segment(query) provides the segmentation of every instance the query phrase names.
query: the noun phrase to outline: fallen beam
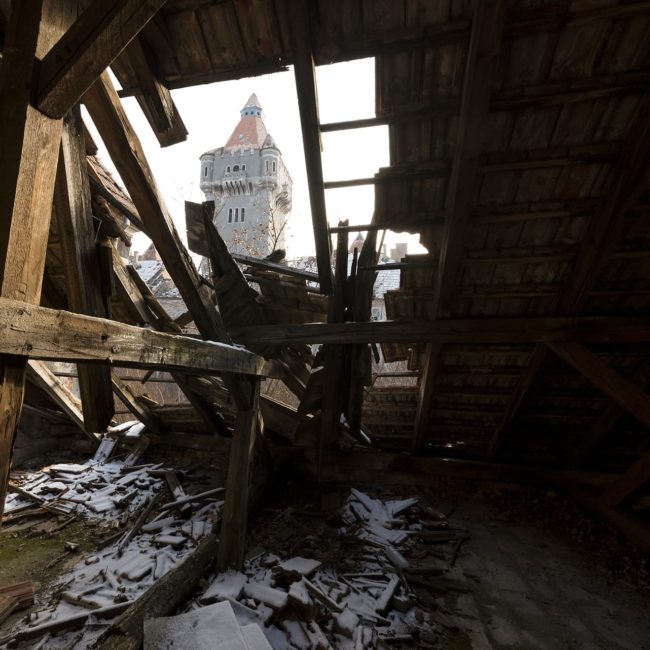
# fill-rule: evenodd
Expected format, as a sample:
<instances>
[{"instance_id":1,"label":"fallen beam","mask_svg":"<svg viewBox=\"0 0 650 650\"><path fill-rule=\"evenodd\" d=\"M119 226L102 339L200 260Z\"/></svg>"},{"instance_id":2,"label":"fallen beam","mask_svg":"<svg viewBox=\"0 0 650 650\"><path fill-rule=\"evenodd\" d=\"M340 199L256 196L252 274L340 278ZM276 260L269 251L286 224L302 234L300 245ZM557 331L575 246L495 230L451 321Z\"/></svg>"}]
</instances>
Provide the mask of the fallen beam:
<instances>
[{"instance_id":1,"label":"fallen beam","mask_svg":"<svg viewBox=\"0 0 650 650\"><path fill-rule=\"evenodd\" d=\"M233 330L232 335L239 342L246 344L289 345L304 343L312 344L323 343L350 344L392 342L426 343L524 343L564 341L603 342L647 342L650 338L650 319L646 317L626 317L590 316L585 317L497 318L451 319L432 321L384 321L364 322L288 324L248 327Z\"/></svg>"},{"instance_id":2,"label":"fallen beam","mask_svg":"<svg viewBox=\"0 0 650 650\"><path fill-rule=\"evenodd\" d=\"M274 364L248 351L225 344L168 334L124 324L109 320L40 307L21 302L2 298L0 302L0 353L35 359L72 362L105 363L119 366L173 370L183 370L207 374L218 374L222 372L269 376L275 375Z\"/></svg>"}]
</instances>

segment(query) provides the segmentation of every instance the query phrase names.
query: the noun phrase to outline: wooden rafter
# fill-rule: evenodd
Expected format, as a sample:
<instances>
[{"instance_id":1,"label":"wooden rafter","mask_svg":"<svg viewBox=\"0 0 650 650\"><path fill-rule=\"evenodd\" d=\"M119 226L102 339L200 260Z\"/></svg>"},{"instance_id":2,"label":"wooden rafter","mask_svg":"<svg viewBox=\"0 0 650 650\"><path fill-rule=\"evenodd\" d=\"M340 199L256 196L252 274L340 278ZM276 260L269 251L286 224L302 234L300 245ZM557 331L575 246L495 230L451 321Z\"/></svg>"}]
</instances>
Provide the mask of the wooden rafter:
<instances>
[{"instance_id":1,"label":"wooden rafter","mask_svg":"<svg viewBox=\"0 0 650 650\"><path fill-rule=\"evenodd\" d=\"M311 25L309 7L310 3L303 0L290 0L288 6L292 14L291 33L294 55L294 69L300 116L311 209L318 270L321 292L328 294L332 291L331 247L328 229L323 178L319 116L314 64L311 41Z\"/></svg>"},{"instance_id":2,"label":"wooden rafter","mask_svg":"<svg viewBox=\"0 0 650 650\"><path fill-rule=\"evenodd\" d=\"M605 393L625 410L650 429L650 397L634 383L622 376L586 348L578 343L557 343L549 343L549 347ZM617 506L650 480L650 451L640 457L602 496L603 502L609 506Z\"/></svg>"},{"instance_id":3,"label":"wooden rafter","mask_svg":"<svg viewBox=\"0 0 650 650\"><path fill-rule=\"evenodd\" d=\"M99 263L95 243L95 234L92 218L92 202L86 167L86 157L80 109L76 107L65 116L55 191L56 214L65 272L66 293L69 310L92 316L107 317L102 292ZM110 366L85 366L81 364L78 368L79 388L87 432L101 432L106 430L114 415L114 405L111 383Z\"/></svg>"},{"instance_id":4,"label":"wooden rafter","mask_svg":"<svg viewBox=\"0 0 650 650\"><path fill-rule=\"evenodd\" d=\"M121 56L126 57L136 76L142 92L137 95L136 99L150 124L161 146L166 147L186 140L188 132L182 120L169 90L162 81L155 67L154 58L141 38L138 36L132 40Z\"/></svg>"},{"instance_id":5,"label":"wooden rafter","mask_svg":"<svg viewBox=\"0 0 650 650\"><path fill-rule=\"evenodd\" d=\"M505 16L505 2L501 0L481 0L476 3L468 49L454 157L447 189L446 218L443 227L434 291L432 309L437 318L447 317L451 296L457 283L457 277L460 270L467 223L474 195L473 189L478 169L478 160L481 144L481 130L488 113L492 78L495 71L500 48ZM429 415L441 350L440 346L429 344L426 349L420 383L420 389L414 427L413 448L418 450L422 445L429 422Z\"/></svg>"},{"instance_id":6,"label":"wooden rafter","mask_svg":"<svg viewBox=\"0 0 650 650\"><path fill-rule=\"evenodd\" d=\"M610 184L610 189L602 203L591 217L587 232L583 237L566 285L562 291L557 312L561 314L576 315L581 312L606 262L619 239L624 225L623 213L635 206L650 177L650 125L646 117L650 104L650 98L641 103L637 119L630 128L630 134ZM538 347L530 358L505 412L505 417L493 435L488 452L491 459L495 457L526 396L527 391L533 383L537 372L542 366L547 352L544 347Z\"/></svg>"},{"instance_id":7,"label":"wooden rafter","mask_svg":"<svg viewBox=\"0 0 650 650\"><path fill-rule=\"evenodd\" d=\"M31 360L28 364L27 369L27 376L30 382L37 386L46 393L51 400L66 414L79 429L85 433L95 442L97 441L95 435L86 431L81 403L63 384L58 377L54 375L44 362L35 360Z\"/></svg>"},{"instance_id":8,"label":"wooden rafter","mask_svg":"<svg viewBox=\"0 0 650 650\"><path fill-rule=\"evenodd\" d=\"M166 0L94 0L43 59L39 71L36 105L40 111L52 117L61 118L78 102L84 93L156 13Z\"/></svg>"},{"instance_id":9,"label":"wooden rafter","mask_svg":"<svg viewBox=\"0 0 650 650\"><path fill-rule=\"evenodd\" d=\"M128 325L114 321L35 306L24 302L0 298L0 353L18 357L57 361L105 363L130 367L169 370L182 370L205 374L231 373L276 376L273 365L253 353L224 344L173 335Z\"/></svg>"},{"instance_id":10,"label":"wooden rafter","mask_svg":"<svg viewBox=\"0 0 650 650\"><path fill-rule=\"evenodd\" d=\"M614 400L594 424L589 432L580 442L571 457L573 466L578 467L589 455L605 438L627 412ZM633 376L632 380L636 385L646 386L650 377L650 359L645 359Z\"/></svg>"}]
</instances>

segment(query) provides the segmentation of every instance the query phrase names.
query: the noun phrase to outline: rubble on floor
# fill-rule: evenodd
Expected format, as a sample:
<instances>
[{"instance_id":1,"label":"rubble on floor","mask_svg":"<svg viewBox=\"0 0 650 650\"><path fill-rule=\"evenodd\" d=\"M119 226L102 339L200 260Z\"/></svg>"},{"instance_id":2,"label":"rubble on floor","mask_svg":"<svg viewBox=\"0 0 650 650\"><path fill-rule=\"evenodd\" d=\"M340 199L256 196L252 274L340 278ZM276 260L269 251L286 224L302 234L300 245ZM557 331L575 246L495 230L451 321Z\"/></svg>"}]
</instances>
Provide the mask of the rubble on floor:
<instances>
[{"instance_id":1,"label":"rubble on floor","mask_svg":"<svg viewBox=\"0 0 650 650\"><path fill-rule=\"evenodd\" d=\"M274 649L307 648L360 648L439 647L445 628L457 625L446 618L436 599L451 589L467 590L462 574L453 567L458 550L468 534L450 523L442 512L421 506L416 498L380 500L353 488L342 507L330 514L315 510L297 511L291 508L278 514L266 548L252 548L243 571L216 574L189 609L195 620L211 619L213 603L229 603L240 626L256 624ZM303 535L303 528L295 518L321 523L316 533ZM314 551L312 557L290 554L297 546ZM162 644L160 635L156 637L161 647L173 647Z\"/></svg>"},{"instance_id":2,"label":"rubble on floor","mask_svg":"<svg viewBox=\"0 0 650 650\"><path fill-rule=\"evenodd\" d=\"M32 508L39 508L53 514L80 518L107 535L94 553L81 557L71 569L63 572L46 591L37 595L37 610L0 637L0 646L38 641L34 647L61 648L86 648L93 639L97 638L114 617L129 606L157 580L168 572L190 553L200 540L211 533L218 521L224 489L220 487L192 495L185 494L177 473L161 463L134 465L136 458L130 453L122 460L109 460L109 455L101 445L95 458L85 463L62 463L49 466L41 471L15 475L7 501L6 517L10 520ZM78 552L79 544L66 542L61 558Z\"/></svg>"}]
</instances>

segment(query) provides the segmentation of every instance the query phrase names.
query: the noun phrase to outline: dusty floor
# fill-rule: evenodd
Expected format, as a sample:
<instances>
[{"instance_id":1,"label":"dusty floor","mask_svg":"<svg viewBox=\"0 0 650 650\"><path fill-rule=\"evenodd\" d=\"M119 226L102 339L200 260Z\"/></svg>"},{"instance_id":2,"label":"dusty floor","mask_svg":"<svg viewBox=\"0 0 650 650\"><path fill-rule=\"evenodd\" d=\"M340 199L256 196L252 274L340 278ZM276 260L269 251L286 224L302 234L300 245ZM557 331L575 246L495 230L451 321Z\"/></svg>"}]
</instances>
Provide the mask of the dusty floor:
<instances>
[{"instance_id":1,"label":"dusty floor","mask_svg":"<svg viewBox=\"0 0 650 650\"><path fill-rule=\"evenodd\" d=\"M649 558L640 555L596 521L580 513L571 502L558 494L446 483L427 490L403 488L374 491L371 487L359 485L375 496L419 497L422 503L449 514L450 523L468 531L470 538L459 548L451 578L460 587L449 589L432 588L430 602L440 614L441 631L436 647L458 649L506 648L523 649L650 649L650 619ZM336 540L337 523L329 514L337 509L346 493L346 489L319 491L299 483L288 482L268 494L251 521L250 553L263 549L287 556L302 555L334 564L345 563L346 547ZM51 568L46 565L61 555L63 543L68 540L81 541L82 551L89 551L106 533L75 521L51 537L28 535L35 527L18 530L9 527L0 532L0 584L27 579L37 580L46 591L51 580L77 560L72 555ZM193 491L201 491L210 480L199 471ZM448 558L456 553L448 546L440 551ZM433 586L440 577L431 576Z\"/></svg>"},{"instance_id":2,"label":"dusty floor","mask_svg":"<svg viewBox=\"0 0 650 650\"><path fill-rule=\"evenodd\" d=\"M532 648L565 649L592 648L637 650L650 647L650 595L622 580L612 581L610 570L577 545L573 545L561 532L530 524L520 524L495 520L494 514L482 504L460 503L454 517L470 531L471 537L460 554L457 565L474 583L471 593L459 595L453 606L461 612L465 623L472 621L468 634L472 648Z\"/></svg>"},{"instance_id":3,"label":"dusty floor","mask_svg":"<svg viewBox=\"0 0 650 650\"><path fill-rule=\"evenodd\" d=\"M595 649L650 649L650 591L647 587L648 558L640 555L605 527L576 510L574 504L561 495L496 489L444 485L438 490L399 489L374 491L374 495L420 496L422 502L450 514L450 522L468 531L471 538L461 546L451 577L462 586L442 594L433 592L444 629L439 639L439 648L476 650L498 648L560 650ZM324 498L304 488L288 485L285 506L277 502L256 517L250 541L251 550L274 546L274 552L301 553L327 561L328 550L332 563L341 551L329 543L325 523L311 511L326 510L324 502L337 497L331 493ZM363 486L372 495L372 487ZM432 585L439 578L431 576Z\"/></svg>"}]
</instances>

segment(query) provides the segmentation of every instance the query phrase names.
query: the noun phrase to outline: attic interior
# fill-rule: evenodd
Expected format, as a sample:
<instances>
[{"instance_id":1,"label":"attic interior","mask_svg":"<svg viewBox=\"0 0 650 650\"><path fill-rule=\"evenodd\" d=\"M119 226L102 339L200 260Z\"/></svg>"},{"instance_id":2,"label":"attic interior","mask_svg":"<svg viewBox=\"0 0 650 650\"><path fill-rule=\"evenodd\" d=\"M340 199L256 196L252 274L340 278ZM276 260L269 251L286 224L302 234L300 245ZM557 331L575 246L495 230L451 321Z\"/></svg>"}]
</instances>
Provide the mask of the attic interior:
<instances>
[{"instance_id":1,"label":"attic interior","mask_svg":"<svg viewBox=\"0 0 650 650\"><path fill-rule=\"evenodd\" d=\"M650 2L643 0L236 0L1 0L0 5L0 514L0 648L641 648L647 645L650 534L650 233L644 219L650 217ZM186 202L187 245L208 260L200 274L174 223L121 99L135 97L161 147L173 147L189 135L171 94L176 89L286 71L295 76L316 255L313 272L276 261L231 255L213 222L215 204ZM322 123L314 67L369 57L375 58L375 117L344 122ZM340 180L323 178L321 134L387 125L391 162L370 178ZM137 230L149 237L185 307L181 315L170 315L125 255ZM365 226L329 222L324 195L329 189L373 185L375 214ZM429 253L386 263L379 256L384 231L417 234ZM386 320L371 319L379 276L399 270L399 287L383 292ZM86 122L93 123L122 182L109 174ZM348 265L348 250L358 231L365 237Z\"/></svg>"}]
</instances>

